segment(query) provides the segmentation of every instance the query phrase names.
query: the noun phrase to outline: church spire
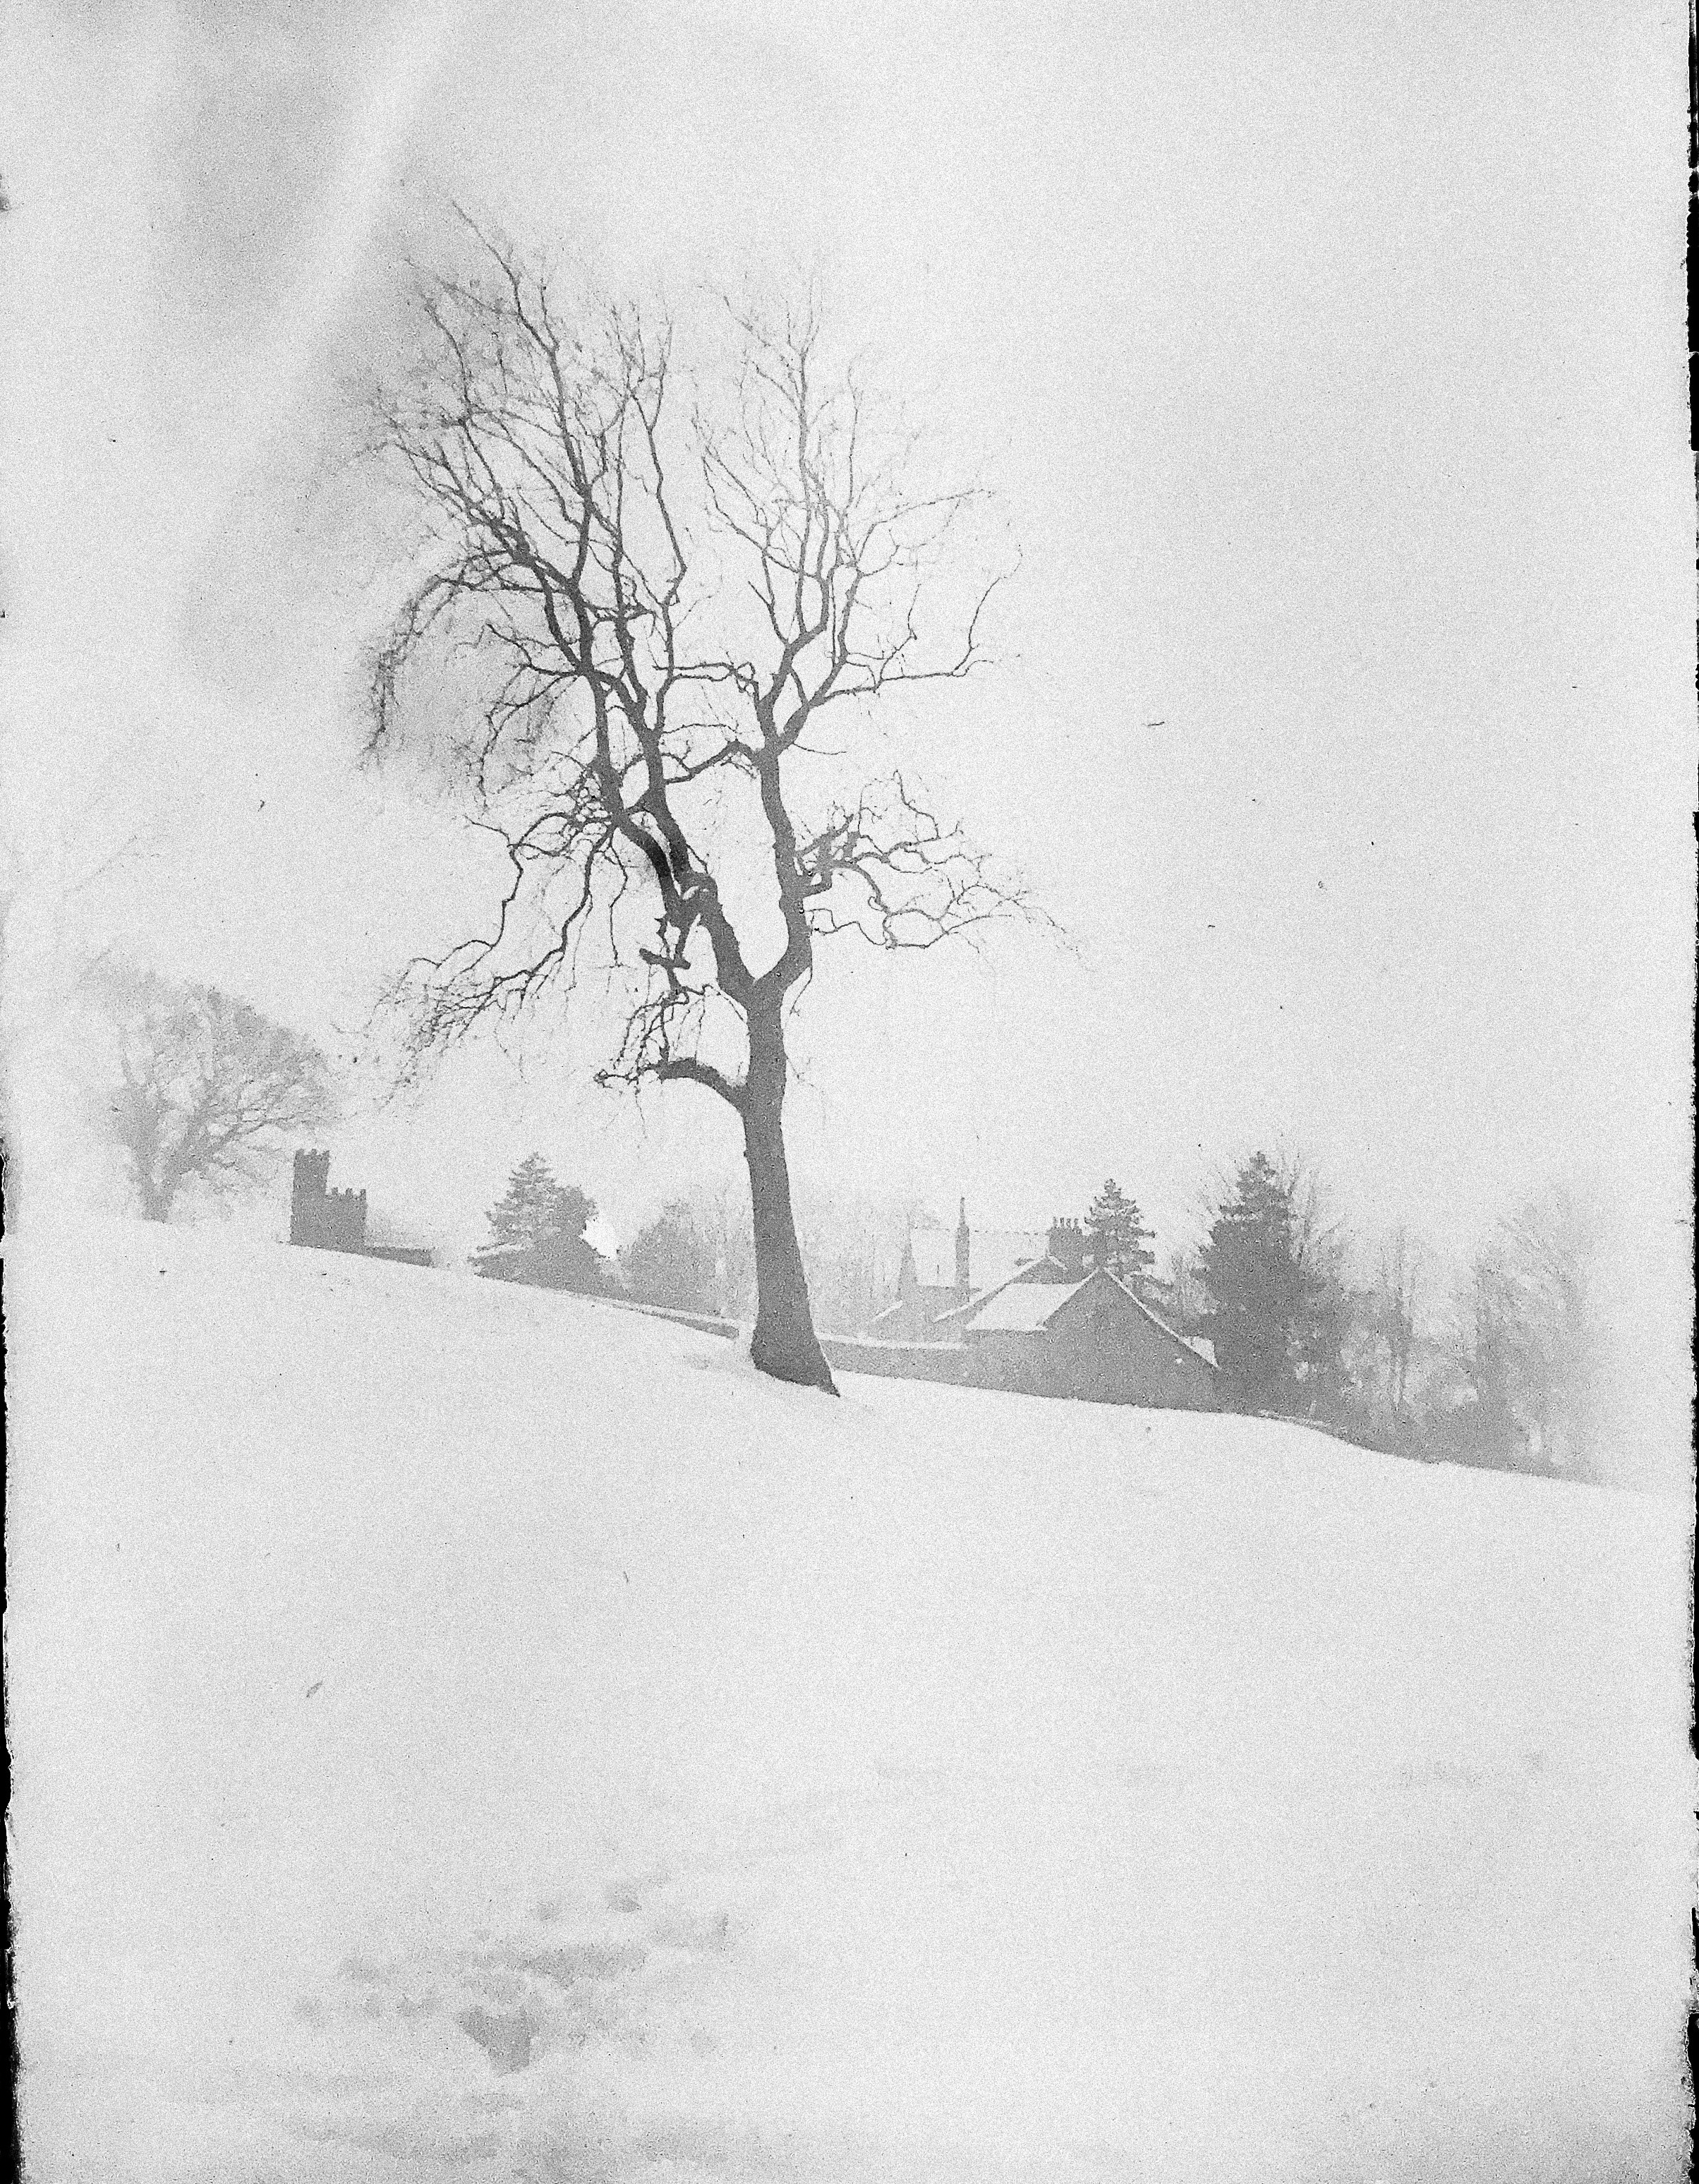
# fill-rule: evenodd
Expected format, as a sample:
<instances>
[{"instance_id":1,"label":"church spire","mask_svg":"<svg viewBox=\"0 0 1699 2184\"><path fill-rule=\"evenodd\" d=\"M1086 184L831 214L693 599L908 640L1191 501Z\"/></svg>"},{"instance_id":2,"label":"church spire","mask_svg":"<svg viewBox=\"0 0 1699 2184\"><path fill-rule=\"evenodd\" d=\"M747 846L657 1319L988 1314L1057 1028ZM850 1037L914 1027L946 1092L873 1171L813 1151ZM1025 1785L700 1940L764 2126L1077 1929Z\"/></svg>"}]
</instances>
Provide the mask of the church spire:
<instances>
[{"instance_id":1,"label":"church spire","mask_svg":"<svg viewBox=\"0 0 1699 2184\"><path fill-rule=\"evenodd\" d=\"M961 1200L958 1223L955 1233L955 1281L957 1289L966 1296L971 1287L970 1271L971 1237L966 1215L965 1196Z\"/></svg>"}]
</instances>

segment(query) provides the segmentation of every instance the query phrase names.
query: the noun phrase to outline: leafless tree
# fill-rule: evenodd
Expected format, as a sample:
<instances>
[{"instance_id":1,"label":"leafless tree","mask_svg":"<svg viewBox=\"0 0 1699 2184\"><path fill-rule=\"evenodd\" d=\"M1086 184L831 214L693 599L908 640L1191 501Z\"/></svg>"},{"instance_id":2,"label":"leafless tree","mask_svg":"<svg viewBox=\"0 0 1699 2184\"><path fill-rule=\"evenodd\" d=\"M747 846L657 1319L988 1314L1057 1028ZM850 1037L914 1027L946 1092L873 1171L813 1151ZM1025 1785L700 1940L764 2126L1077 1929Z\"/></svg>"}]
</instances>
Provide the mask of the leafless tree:
<instances>
[{"instance_id":1,"label":"leafless tree","mask_svg":"<svg viewBox=\"0 0 1699 2184\"><path fill-rule=\"evenodd\" d=\"M125 1153L142 1212L148 1220L166 1221L180 1190L192 1180L220 1191L262 1174L289 1134L310 1129L329 1118L332 1105L327 1064L311 1042L211 986L181 984L120 959L108 959L91 983L92 1000L103 1029L106 1066L97 1095L110 1135Z\"/></svg>"},{"instance_id":2,"label":"leafless tree","mask_svg":"<svg viewBox=\"0 0 1699 2184\"><path fill-rule=\"evenodd\" d=\"M1207 1294L1195 1251L1176 1246L1167 1255L1163 1279L1167 1303L1180 1332L1188 1333L1200 1323L1207 1308Z\"/></svg>"},{"instance_id":3,"label":"leafless tree","mask_svg":"<svg viewBox=\"0 0 1699 2184\"><path fill-rule=\"evenodd\" d=\"M1594 1287L1600 1250L1598 1212L1585 1198L1554 1185L1501 1224L1491 1242L1474 1255L1456 1307L1455 1361L1473 1391L1484 1459L1577 1477L1598 1474L1605 1362Z\"/></svg>"},{"instance_id":4,"label":"leafless tree","mask_svg":"<svg viewBox=\"0 0 1699 2184\"><path fill-rule=\"evenodd\" d=\"M1344 1218L1333 1209L1331 1195L1316 1162L1301 1149L1282 1144L1277 1162L1277 1175L1289 1205L1290 1247L1302 1302L1295 1331L1295 1363L1311 1415L1339 1410L1349 1394L1354 1394L1349 1353L1357 1301L1346 1279L1350 1244Z\"/></svg>"},{"instance_id":5,"label":"leafless tree","mask_svg":"<svg viewBox=\"0 0 1699 2184\"><path fill-rule=\"evenodd\" d=\"M758 1291L754 1361L773 1375L831 1388L811 1319L783 1140L788 1006L813 972L817 938L851 931L883 948L926 948L1020 905L1022 894L935 813L909 772L879 768L866 747L872 712L898 693L967 676L980 661L984 587L965 594L939 643L930 610L972 493L916 486L913 441L882 428L854 370L833 371L815 304L773 314L725 307L728 370L686 400L671 322L631 306L587 304L503 242L476 234L470 270L421 279L421 350L412 373L376 397L377 451L398 471L420 517L414 580L374 659L371 748L378 753L408 730L455 756L475 816L504 845L506 878L488 929L412 969L413 1060L571 988L598 962L616 980L623 1027L601 1082L693 1084L726 1104L741 1127L751 1195ZM443 716L444 685L467 695Z\"/></svg>"},{"instance_id":6,"label":"leafless tree","mask_svg":"<svg viewBox=\"0 0 1699 2184\"><path fill-rule=\"evenodd\" d=\"M1409 1421L1427 1270L1426 1256L1421 1242L1401 1224L1389 1234L1379 1249L1372 1306L1374 1338L1380 1351L1386 1397L1395 1435L1402 1434Z\"/></svg>"},{"instance_id":7,"label":"leafless tree","mask_svg":"<svg viewBox=\"0 0 1699 2184\"><path fill-rule=\"evenodd\" d=\"M1517 1314L1516 1360L1524 1407L1542 1457L1552 1469L1586 1476L1597 1464L1603 1357L1594 1289L1600 1252L1599 1213L1585 1197L1555 1185L1529 1203L1504 1226L1504 1246Z\"/></svg>"}]
</instances>

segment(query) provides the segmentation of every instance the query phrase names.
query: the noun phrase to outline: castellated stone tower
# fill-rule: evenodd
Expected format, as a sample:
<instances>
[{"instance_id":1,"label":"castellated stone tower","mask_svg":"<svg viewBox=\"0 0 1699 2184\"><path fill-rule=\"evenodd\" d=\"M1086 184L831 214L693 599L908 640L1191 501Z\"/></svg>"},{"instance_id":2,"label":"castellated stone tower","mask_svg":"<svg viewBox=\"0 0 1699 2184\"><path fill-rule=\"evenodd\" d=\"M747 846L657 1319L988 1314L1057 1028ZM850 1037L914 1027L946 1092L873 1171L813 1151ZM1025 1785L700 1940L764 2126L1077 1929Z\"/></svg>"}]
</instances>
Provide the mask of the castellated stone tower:
<instances>
[{"instance_id":1,"label":"castellated stone tower","mask_svg":"<svg viewBox=\"0 0 1699 2184\"><path fill-rule=\"evenodd\" d=\"M330 1156L327 1151L299 1150L294 1156L291 1209L290 1242L293 1245L359 1252L365 1250L366 1192L327 1189Z\"/></svg>"}]
</instances>

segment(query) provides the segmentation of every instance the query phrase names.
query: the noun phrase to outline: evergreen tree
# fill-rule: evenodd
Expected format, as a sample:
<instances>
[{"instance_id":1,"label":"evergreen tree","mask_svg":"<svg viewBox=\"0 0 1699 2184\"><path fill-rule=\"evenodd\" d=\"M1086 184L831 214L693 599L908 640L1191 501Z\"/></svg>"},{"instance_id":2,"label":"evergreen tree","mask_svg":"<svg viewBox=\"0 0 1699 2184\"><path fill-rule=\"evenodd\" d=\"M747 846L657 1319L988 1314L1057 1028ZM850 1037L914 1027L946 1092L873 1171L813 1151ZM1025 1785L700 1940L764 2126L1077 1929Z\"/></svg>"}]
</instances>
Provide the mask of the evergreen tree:
<instances>
[{"instance_id":1,"label":"evergreen tree","mask_svg":"<svg viewBox=\"0 0 1699 2184\"><path fill-rule=\"evenodd\" d=\"M1153 1233L1145 1225L1137 1203L1125 1196L1117 1183L1111 1178L1092 1203L1087 1217L1088 1247L1096 1267L1107 1270L1139 1294L1156 1262L1150 1245Z\"/></svg>"},{"instance_id":2,"label":"evergreen tree","mask_svg":"<svg viewBox=\"0 0 1699 2184\"><path fill-rule=\"evenodd\" d=\"M1238 1407L1251 1411L1293 1408L1306 1284L1294 1234L1290 1190L1267 1156L1259 1151L1239 1171L1233 1198L1220 1206L1200 1257L1211 1306L1206 1322L1226 1384Z\"/></svg>"},{"instance_id":3,"label":"evergreen tree","mask_svg":"<svg viewBox=\"0 0 1699 2184\"><path fill-rule=\"evenodd\" d=\"M577 1187L558 1183L540 1153L528 1156L511 1173L504 1195L488 1212L493 1240L472 1261L476 1272L487 1277L593 1293L606 1287L604 1262L586 1238L585 1230L596 1216L595 1203Z\"/></svg>"},{"instance_id":4,"label":"evergreen tree","mask_svg":"<svg viewBox=\"0 0 1699 2184\"><path fill-rule=\"evenodd\" d=\"M1345 1247L1338 1225L1325 1219L1317 1180L1301 1160L1291 1159L1282 1167L1258 1151L1239 1170L1232 1197L1221 1204L1198 1262L1210 1305L1204 1321L1232 1397L1245 1410L1285 1410L1344 1423L1361 1412L1362 1399L1345 1365L1356 1305L1342 1277Z\"/></svg>"}]
</instances>

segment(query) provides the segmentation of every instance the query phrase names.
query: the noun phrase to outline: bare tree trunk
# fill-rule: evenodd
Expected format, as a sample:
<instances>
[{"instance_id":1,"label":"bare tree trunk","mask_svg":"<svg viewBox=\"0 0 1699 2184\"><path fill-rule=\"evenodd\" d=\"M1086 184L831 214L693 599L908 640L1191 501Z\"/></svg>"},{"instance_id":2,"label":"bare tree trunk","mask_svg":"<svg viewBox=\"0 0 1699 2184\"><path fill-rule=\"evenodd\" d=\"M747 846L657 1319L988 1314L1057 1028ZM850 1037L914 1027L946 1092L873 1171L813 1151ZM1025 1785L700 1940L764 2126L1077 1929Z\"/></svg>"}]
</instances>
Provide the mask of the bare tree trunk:
<instances>
[{"instance_id":1,"label":"bare tree trunk","mask_svg":"<svg viewBox=\"0 0 1699 2184\"><path fill-rule=\"evenodd\" d=\"M742 1106L745 1148L750 1184L757 1284L757 1312L751 1357L757 1368L774 1377L837 1394L836 1385L816 1335L794 1220L781 1120L788 1067L778 1005L749 1013L749 1063Z\"/></svg>"}]
</instances>

